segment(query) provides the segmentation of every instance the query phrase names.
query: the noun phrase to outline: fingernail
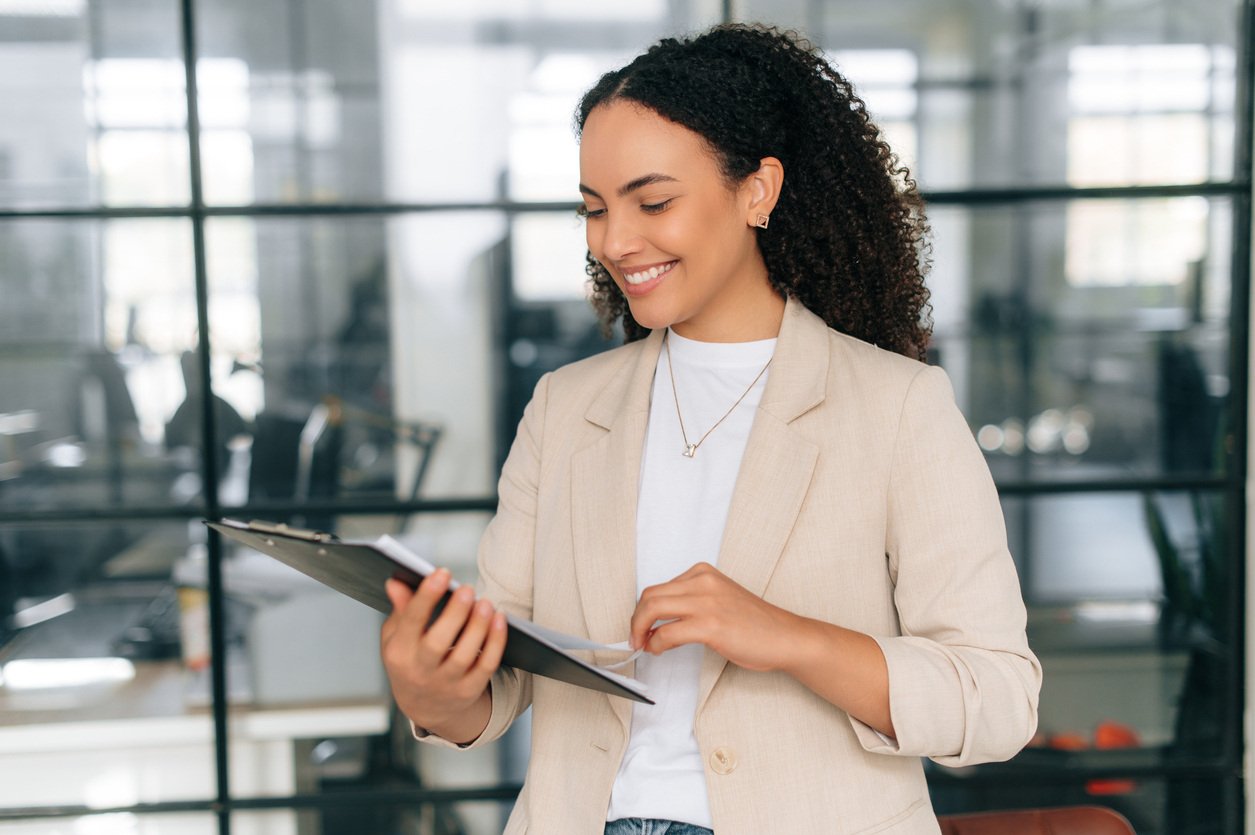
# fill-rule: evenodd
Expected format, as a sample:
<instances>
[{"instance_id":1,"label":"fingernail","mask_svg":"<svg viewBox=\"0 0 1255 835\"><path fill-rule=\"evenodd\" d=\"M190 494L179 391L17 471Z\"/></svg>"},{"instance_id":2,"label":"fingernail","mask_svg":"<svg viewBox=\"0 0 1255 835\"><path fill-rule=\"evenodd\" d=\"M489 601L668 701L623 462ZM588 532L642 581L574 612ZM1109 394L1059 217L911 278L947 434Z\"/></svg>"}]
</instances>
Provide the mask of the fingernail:
<instances>
[{"instance_id":1,"label":"fingernail","mask_svg":"<svg viewBox=\"0 0 1255 835\"><path fill-rule=\"evenodd\" d=\"M482 617L487 618L491 617L493 613L493 608L491 603L487 599L483 599L478 602L476 606L478 614Z\"/></svg>"}]
</instances>

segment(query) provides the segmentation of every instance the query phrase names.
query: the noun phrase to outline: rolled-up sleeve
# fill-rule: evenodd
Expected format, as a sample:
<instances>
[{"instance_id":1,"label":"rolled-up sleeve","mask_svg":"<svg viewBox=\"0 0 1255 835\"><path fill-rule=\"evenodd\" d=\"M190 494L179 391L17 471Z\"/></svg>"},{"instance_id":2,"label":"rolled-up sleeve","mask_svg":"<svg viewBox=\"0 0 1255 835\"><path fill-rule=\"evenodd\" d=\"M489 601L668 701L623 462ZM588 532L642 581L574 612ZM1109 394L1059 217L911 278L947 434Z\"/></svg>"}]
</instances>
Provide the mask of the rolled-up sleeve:
<instances>
[{"instance_id":1,"label":"rolled-up sleeve","mask_svg":"<svg viewBox=\"0 0 1255 835\"><path fill-rule=\"evenodd\" d=\"M947 376L938 368L925 368L915 376L903 401L888 489L886 555L893 580L900 635L876 637L888 665L890 708L896 739L889 739L851 718L862 747L871 752L929 757L942 765L959 766L1011 758L1035 733L1042 668L1027 644L1025 610L1015 567L1008 549L1000 504L988 467L959 411Z\"/></svg>"}]
</instances>

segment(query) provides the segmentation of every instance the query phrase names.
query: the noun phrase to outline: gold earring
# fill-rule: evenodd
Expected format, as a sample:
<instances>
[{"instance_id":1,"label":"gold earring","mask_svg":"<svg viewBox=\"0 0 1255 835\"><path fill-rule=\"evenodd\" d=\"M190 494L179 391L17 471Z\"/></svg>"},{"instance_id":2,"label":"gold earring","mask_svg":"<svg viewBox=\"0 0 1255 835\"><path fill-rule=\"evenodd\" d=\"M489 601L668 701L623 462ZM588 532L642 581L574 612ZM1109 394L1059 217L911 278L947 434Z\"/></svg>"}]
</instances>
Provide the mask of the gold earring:
<instances>
[{"instance_id":1,"label":"gold earring","mask_svg":"<svg viewBox=\"0 0 1255 835\"><path fill-rule=\"evenodd\" d=\"M769 220L769 216L764 214L758 214L755 225L759 228L765 229L768 228Z\"/></svg>"}]
</instances>

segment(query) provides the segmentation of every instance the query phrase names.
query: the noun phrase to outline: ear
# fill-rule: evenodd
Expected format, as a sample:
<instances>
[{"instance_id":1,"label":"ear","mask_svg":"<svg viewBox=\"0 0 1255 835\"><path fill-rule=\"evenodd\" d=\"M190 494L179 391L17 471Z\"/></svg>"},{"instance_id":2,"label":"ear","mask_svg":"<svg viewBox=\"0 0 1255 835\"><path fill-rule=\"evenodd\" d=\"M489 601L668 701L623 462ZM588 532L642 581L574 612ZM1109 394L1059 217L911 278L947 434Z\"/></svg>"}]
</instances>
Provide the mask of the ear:
<instances>
[{"instance_id":1,"label":"ear","mask_svg":"<svg viewBox=\"0 0 1255 835\"><path fill-rule=\"evenodd\" d=\"M758 170L748 176L744 181L741 188L743 196L746 201L746 221L748 225L763 228L767 228L767 222L778 201L783 182L784 172L782 163L775 157L761 158Z\"/></svg>"}]
</instances>

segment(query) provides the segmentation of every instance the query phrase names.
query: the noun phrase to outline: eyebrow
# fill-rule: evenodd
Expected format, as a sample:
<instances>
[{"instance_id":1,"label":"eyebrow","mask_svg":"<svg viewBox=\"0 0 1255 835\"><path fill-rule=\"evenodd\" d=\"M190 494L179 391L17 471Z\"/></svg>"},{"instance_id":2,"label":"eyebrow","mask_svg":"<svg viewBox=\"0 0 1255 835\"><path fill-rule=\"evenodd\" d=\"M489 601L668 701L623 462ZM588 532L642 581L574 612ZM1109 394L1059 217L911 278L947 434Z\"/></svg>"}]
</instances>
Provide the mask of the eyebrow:
<instances>
[{"instance_id":1,"label":"eyebrow","mask_svg":"<svg viewBox=\"0 0 1255 835\"><path fill-rule=\"evenodd\" d=\"M679 182L676 178L660 173L650 173L634 179L617 189L618 196L622 197L632 192L656 183L669 182ZM593 189L581 183L578 188L580 192L601 199L601 195Z\"/></svg>"}]
</instances>

